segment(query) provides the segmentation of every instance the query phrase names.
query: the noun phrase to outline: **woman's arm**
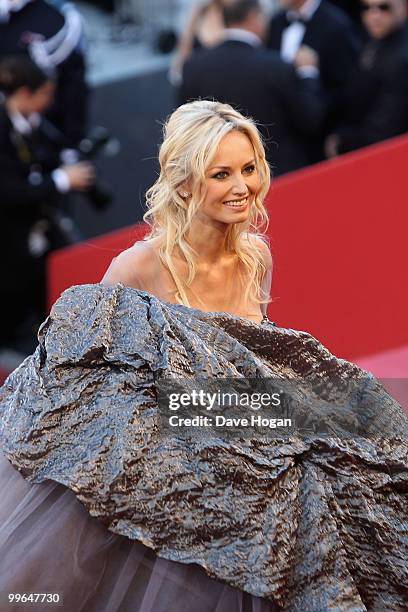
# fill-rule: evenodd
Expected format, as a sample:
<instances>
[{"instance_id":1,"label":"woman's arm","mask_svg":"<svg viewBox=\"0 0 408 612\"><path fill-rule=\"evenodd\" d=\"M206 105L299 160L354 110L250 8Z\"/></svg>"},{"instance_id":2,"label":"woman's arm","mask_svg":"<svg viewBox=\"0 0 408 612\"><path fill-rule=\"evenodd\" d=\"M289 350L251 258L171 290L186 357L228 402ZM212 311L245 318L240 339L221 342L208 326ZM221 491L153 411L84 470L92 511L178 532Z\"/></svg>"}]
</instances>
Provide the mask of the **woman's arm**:
<instances>
[{"instance_id":1,"label":"woman's arm","mask_svg":"<svg viewBox=\"0 0 408 612\"><path fill-rule=\"evenodd\" d=\"M185 27L180 35L175 54L171 62L170 71L170 77L174 82L175 85L181 79L182 69L185 62L191 54L193 46L193 41L197 26L197 24L202 8L199 4L192 7Z\"/></svg>"}]
</instances>

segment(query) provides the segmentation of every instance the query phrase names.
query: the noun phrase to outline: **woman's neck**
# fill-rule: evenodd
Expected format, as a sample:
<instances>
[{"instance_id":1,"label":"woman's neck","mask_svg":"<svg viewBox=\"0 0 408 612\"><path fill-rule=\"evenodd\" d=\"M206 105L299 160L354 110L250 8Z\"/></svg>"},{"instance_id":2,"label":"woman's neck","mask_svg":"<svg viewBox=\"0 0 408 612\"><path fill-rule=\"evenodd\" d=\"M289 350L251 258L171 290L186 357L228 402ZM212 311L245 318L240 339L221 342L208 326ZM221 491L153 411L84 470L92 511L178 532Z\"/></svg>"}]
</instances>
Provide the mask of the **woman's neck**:
<instances>
[{"instance_id":1,"label":"woman's neck","mask_svg":"<svg viewBox=\"0 0 408 612\"><path fill-rule=\"evenodd\" d=\"M186 237L188 244L198 253L200 262L212 264L218 263L227 253L227 239L228 225L222 223L215 225L202 219L195 219Z\"/></svg>"}]
</instances>

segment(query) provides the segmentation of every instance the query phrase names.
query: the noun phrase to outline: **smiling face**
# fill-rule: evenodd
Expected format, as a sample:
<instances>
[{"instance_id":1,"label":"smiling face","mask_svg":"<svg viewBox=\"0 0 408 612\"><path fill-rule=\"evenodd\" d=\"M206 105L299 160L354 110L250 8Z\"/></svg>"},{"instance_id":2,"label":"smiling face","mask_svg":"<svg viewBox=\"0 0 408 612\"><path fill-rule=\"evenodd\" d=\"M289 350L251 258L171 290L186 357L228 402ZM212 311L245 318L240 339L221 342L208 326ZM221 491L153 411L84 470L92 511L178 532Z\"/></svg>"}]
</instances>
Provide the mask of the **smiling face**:
<instances>
[{"instance_id":1,"label":"smiling face","mask_svg":"<svg viewBox=\"0 0 408 612\"><path fill-rule=\"evenodd\" d=\"M254 149L250 140L244 133L233 129L221 140L215 156L207 169L205 182L206 192L205 199L199 209L198 214L203 215L214 221L225 224L241 223L247 220L256 196L260 189L260 179L258 170L256 165Z\"/></svg>"}]
</instances>

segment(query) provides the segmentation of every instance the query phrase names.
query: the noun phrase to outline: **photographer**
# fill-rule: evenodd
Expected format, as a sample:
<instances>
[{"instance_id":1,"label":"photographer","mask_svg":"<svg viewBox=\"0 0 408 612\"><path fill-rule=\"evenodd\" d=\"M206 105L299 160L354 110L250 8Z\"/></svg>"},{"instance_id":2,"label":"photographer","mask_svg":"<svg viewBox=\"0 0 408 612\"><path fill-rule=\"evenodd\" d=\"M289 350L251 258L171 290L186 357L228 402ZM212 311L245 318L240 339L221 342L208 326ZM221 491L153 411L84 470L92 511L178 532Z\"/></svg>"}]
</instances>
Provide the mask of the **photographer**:
<instances>
[{"instance_id":1,"label":"photographer","mask_svg":"<svg viewBox=\"0 0 408 612\"><path fill-rule=\"evenodd\" d=\"M94 168L88 161L70 165L60 165L59 152L54 142L47 137L46 130L42 129L42 114L52 104L56 85L39 67L26 57L18 56L3 59L0 63L0 89L5 99L0 106L0 172L1 284L0 295L5 316L0 329L0 346L13 346L13 340L22 324L31 318L33 322L30 330L34 331L45 316L45 257L51 246L47 236L48 225L47 210L58 209L64 194L73 191L87 191L92 188L95 178Z\"/></svg>"}]
</instances>

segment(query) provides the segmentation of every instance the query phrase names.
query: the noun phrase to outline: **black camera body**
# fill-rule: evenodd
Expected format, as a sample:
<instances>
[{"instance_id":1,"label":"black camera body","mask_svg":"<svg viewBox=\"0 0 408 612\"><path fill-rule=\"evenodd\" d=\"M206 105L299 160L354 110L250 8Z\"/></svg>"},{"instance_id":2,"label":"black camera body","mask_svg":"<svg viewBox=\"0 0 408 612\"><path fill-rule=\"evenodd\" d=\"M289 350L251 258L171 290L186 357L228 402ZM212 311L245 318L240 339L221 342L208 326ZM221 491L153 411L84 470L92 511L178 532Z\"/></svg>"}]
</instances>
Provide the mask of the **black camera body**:
<instances>
[{"instance_id":1,"label":"black camera body","mask_svg":"<svg viewBox=\"0 0 408 612\"><path fill-rule=\"evenodd\" d=\"M97 127L92 130L89 136L80 141L79 145L74 149L58 129L46 119L42 119L41 131L44 135L46 144L43 151L37 151L40 164L44 167L48 165L49 170L61 161L61 151L68 151L67 159L63 163L76 163L80 161L93 161L101 152L111 156L119 151L119 144L117 140L111 138L107 130L102 127ZM62 201L57 207L54 203L44 202L42 219L46 226L46 238L49 244L48 250L52 250L65 247L76 243L83 238ZM107 208L113 201L113 195L110 189L99 180L89 190L82 192L81 197L85 197L95 210L101 211Z\"/></svg>"},{"instance_id":2,"label":"black camera body","mask_svg":"<svg viewBox=\"0 0 408 612\"><path fill-rule=\"evenodd\" d=\"M93 129L90 135L82 140L79 144L78 149L79 157L78 161L93 161L99 154L105 150L109 150L109 148L114 142L110 137L108 131L102 127L98 127ZM99 180L85 193L93 207L98 210L104 210L110 205L113 199L113 194L107 185Z\"/></svg>"}]
</instances>

